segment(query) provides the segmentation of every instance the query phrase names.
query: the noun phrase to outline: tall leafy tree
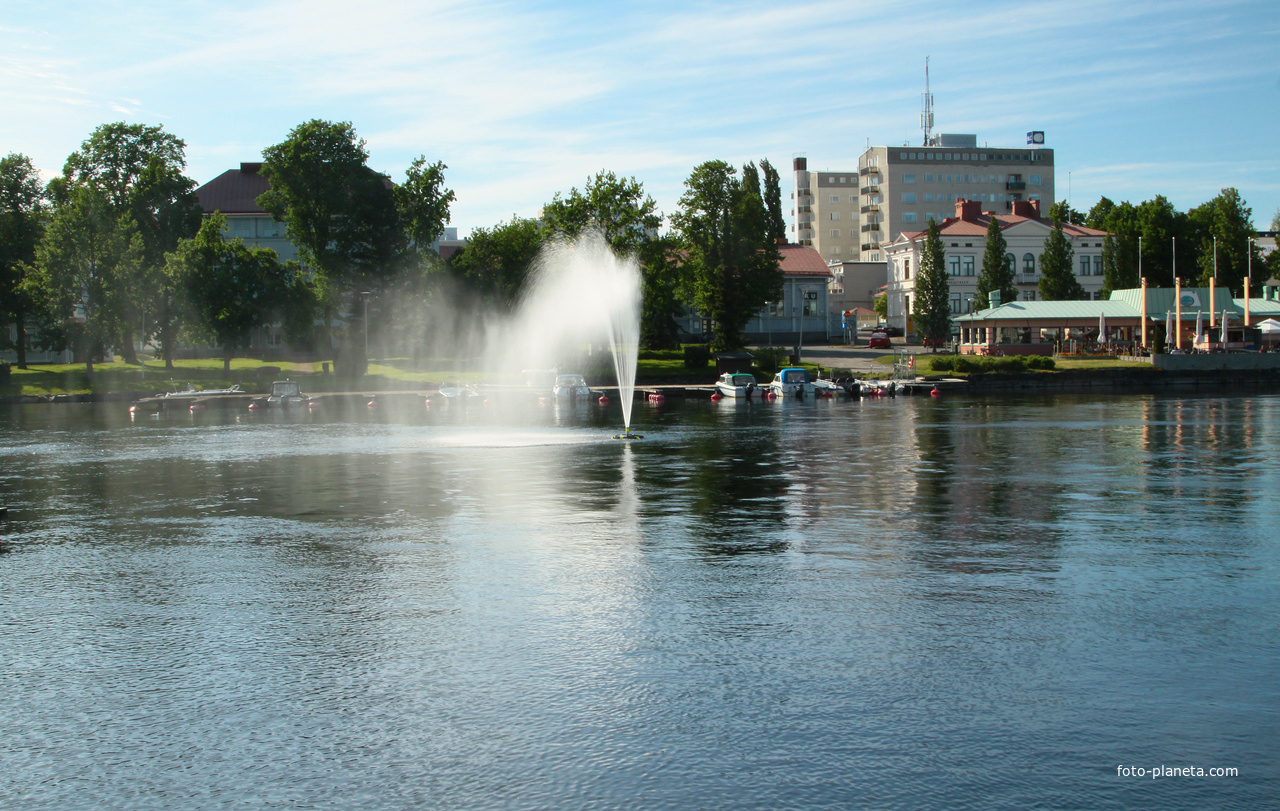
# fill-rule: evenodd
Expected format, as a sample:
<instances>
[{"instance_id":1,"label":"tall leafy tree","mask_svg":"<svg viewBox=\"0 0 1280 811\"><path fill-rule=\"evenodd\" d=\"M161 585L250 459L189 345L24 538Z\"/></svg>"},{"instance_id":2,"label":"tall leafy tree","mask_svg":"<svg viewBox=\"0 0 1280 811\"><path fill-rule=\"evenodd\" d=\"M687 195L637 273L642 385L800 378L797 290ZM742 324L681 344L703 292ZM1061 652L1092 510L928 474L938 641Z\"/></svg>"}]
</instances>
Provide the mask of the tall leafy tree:
<instances>
[{"instance_id":1,"label":"tall leafy tree","mask_svg":"<svg viewBox=\"0 0 1280 811\"><path fill-rule=\"evenodd\" d=\"M945 252L937 223L930 219L926 233L915 288L915 296L913 303L914 330L919 337L937 342L949 340L951 332L951 316L949 283L945 267Z\"/></svg>"},{"instance_id":2,"label":"tall leafy tree","mask_svg":"<svg viewBox=\"0 0 1280 811\"><path fill-rule=\"evenodd\" d=\"M451 260L451 267L455 275L489 301L507 309L514 308L524 291L530 269L547 237L546 228L536 220L519 218L513 215L511 221L489 228L477 228L472 230L466 247Z\"/></svg>"},{"instance_id":3,"label":"tall leafy tree","mask_svg":"<svg viewBox=\"0 0 1280 811\"><path fill-rule=\"evenodd\" d=\"M276 319L292 324L304 319L290 318L289 309L301 306L310 314L311 286L296 263L281 264L274 250L245 244L242 239L226 240L222 237L227 223L219 213L205 220L196 236L183 242L168 257L166 272L181 296L180 300L190 312L189 329L196 337L212 339L223 350L224 370L230 371L231 360L237 350L248 349L253 331Z\"/></svg>"},{"instance_id":4,"label":"tall leafy tree","mask_svg":"<svg viewBox=\"0 0 1280 811\"><path fill-rule=\"evenodd\" d=\"M992 291L998 291L1000 302L1005 303L1016 300L1018 292L1015 282L1014 268L1008 251L1008 247L998 220L995 216L991 216L987 227L986 242L981 271L976 283L975 306L979 310L989 308Z\"/></svg>"},{"instance_id":5,"label":"tall leafy tree","mask_svg":"<svg viewBox=\"0 0 1280 811\"><path fill-rule=\"evenodd\" d=\"M1238 190L1227 187L1215 198L1188 212L1188 218L1198 243L1199 285L1206 286L1215 275L1214 256L1214 239L1217 239L1217 285L1228 287L1238 293L1242 293L1250 261L1249 251L1253 250L1253 264L1259 264L1263 258L1250 241L1255 234L1251 218L1251 208L1246 205Z\"/></svg>"},{"instance_id":6,"label":"tall leafy tree","mask_svg":"<svg viewBox=\"0 0 1280 811\"><path fill-rule=\"evenodd\" d=\"M1087 215L1085 224L1089 227L1107 231L1108 235L1103 244L1103 281L1102 293L1105 298L1114 290L1135 288L1140 285L1138 264L1139 236L1139 224L1135 207L1127 201L1117 204L1103 196Z\"/></svg>"},{"instance_id":7,"label":"tall leafy tree","mask_svg":"<svg viewBox=\"0 0 1280 811\"><path fill-rule=\"evenodd\" d=\"M263 173L271 187L257 199L265 210L284 223L303 260L314 269L325 298L325 323L327 327L334 307L347 307L350 323L360 323L365 313L361 292L384 293L398 274L419 272L422 252L441 233L454 194L443 186L443 163L428 164L422 156L409 167L406 182L397 189L389 178L369 168L365 142L359 138L350 122L331 122L314 119L294 127L285 140L264 150ZM361 373L366 364L360 342L352 339L349 373ZM347 368L345 357L339 363Z\"/></svg>"},{"instance_id":8,"label":"tall leafy tree","mask_svg":"<svg viewBox=\"0 0 1280 811\"><path fill-rule=\"evenodd\" d=\"M602 172L588 179L583 191L573 187L567 195L557 194L543 209L542 220L551 231L574 238L588 228L597 228L616 252L636 255L642 274L641 344L647 348L669 348L676 345L680 307L676 294L677 281L672 238L661 234L662 217L654 200L644 192L643 187L636 179L621 179L612 172Z\"/></svg>"},{"instance_id":9,"label":"tall leafy tree","mask_svg":"<svg viewBox=\"0 0 1280 811\"><path fill-rule=\"evenodd\" d=\"M718 350L741 348L743 330L748 321L769 302L778 299L782 283L779 250L767 227L767 214L757 186L738 178L735 168L722 161L714 160L698 165L686 181L679 212L673 217L683 253L682 284L687 301L713 320L713 346ZM755 172L752 166L747 178Z\"/></svg>"},{"instance_id":10,"label":"tall leafy tree","mask_svg":"<svg viewBox=\"0 0 1280 811\"><path fill-rule=\"evenodd\" d=\"M128 314L126 280L134 278L146 252L131 216L118 214L101 191L89 185L79 185L71 189L65 202L51 219L37 253L36 271L25 283L26 290L40 304L44 327L41 338L44 346L72 346L86 359L87 373L92 374L94 358L116 342L125 329L122 322Z\"/></svg>"},{"instance_id":11,"label":"tall leafy tree","mask_svg":"<svg viewBox=\"0 0 1280 811\"><path fill-rule=\"evenodd\" d=\"M1073 272L1074 251L1064 233L1061 222L1054 221L1053 228L1046 240L1041 260L1042 275L1038 284L1040 297L1045 301L1062 300L1080 300L1086 298L1086 293Z\"/></svg>"},{"instance_id":12,"label":"tall leafy tree","mask_svg":"<svg viewBox=\"0 0 1280 811\"><path fill-rule=\"evenodd\" d=\"M779 172L767 159L762 159L760 165L764 181L764 200L767 212L767 220L770 237L780 243L786 241L786 229L781 198L781 182Z\"/></svg>"},{"instance_id":13,"label":"tall leafy tree","mask_svg":"<svg viewBox=\"0 0 1280 811\"><path fill-rule=\"evenodd\" d=\"M194 192L197 183L185 175L185 142L161 127L119 122L100 125L67 160L59 187L70 190L80 186L93 187L116 217L130 217L143 246L140 260L130 268L131 277L116 280L122 310L121 334L115 342L128 362L138 362L133 349L132 333L136 325L146 339L154 328L164 334L171 328L169 303L164 296L163 270L166 253L176 248L179 240L194 235L200 224L201 208ZM171 366L171 341L162 340L168 361ZM143 313L149 323L143 324Z\"/></svg>"},{"instance_id":14,"label":"tall leafy tree","mask_svg":"<svg viewBox=\"0 0 1280 811\"><path fill-rule=\"evenodd\" d=\"M31 304L23 283L32 270L36 257L36 251L44 230L47 200L45 189L34 166L27 156L12 153L0 160L0 343L8 344L7 324L12 323L16 326L16 339L13 343L19 368L27 369L27 318L31 311Z\"/></svg>"},{"instance_id":15,"label":"tall leafy tree","mask_svg":"<svg viewBox=\"0 0 1280 811\"><path fill-rule=\"evenodd\" d=\"M1045 217L1052 221L1069 223L1070 224L1083 224L1085 220L1085 215L1071 207L1067 201L1062 200L1051 205Z\"/></svg>"}]
</instances>

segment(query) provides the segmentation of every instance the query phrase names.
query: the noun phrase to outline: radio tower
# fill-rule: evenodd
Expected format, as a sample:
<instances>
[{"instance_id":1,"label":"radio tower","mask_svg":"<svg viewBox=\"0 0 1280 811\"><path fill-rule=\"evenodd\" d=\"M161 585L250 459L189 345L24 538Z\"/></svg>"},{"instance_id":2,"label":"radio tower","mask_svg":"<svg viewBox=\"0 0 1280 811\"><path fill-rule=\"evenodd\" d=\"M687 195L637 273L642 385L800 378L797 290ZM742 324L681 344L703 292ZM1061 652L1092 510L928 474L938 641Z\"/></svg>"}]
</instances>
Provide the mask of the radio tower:
<instances>
[{"instance_id":1,"label":"radio tower","mask_svg":"<svg viewBox=\"0 0 1280 811\"><path fill-rule=\"evenodd\" d=\"M929 89L929 57L926 57L926 90L923 96L923 110L920 121L924 136L923 146L928 146L931 132L934 123L933 106L933 97Z\"/></svg>"}]
</instances>

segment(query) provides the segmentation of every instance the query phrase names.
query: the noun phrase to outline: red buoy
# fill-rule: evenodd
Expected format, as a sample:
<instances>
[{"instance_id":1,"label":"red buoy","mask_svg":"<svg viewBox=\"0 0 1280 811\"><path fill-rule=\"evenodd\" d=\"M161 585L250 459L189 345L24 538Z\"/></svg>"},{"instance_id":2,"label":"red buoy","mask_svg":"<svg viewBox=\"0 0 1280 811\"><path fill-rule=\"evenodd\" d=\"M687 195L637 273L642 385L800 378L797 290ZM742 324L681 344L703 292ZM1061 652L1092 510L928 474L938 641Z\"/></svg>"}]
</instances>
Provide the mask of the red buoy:
<instances>
[{"instance_id":1,"label":"red buoy","mask_svg":"<svg viewBox=\"0 0 1280 811\"><path fill-rule=\"evenodd\" d=\"M259 410L259 405L255 402L250 402L248 406L247 405L248 410Z\"/></svg>"},{"instance_id":2,"label":"red buoy","mask_svg":"<svg viewBox=\"0 0 1280 811\"><path fill-rule=\"evenodd\" d=\"M609 403L609 399L606 395L601 395L598 399L598 403L601 405L606 405Z\"/></svg>"},{"instance_id":3,"label":"red buoy","mask_svg":"<svg viewBox=\"0 0 1280 811\"><path fill-rule=\"evenodd\" d=\"M936 397L941 396L941 392L936 386L930 392L931 396Z\"/></svg>"},{"instance_id":4,"label":"red buoy","mask_svg":"<svg viewBox=\"0 0 1280 811\"><path fill-rule=\"evenodd\" d=\"M189 407L189 411L193 413L201 411L205 409L204 405L199 403L195 403Z\"/></svg>"},{"instance_id":5,"label":"red buoy","mask_svg":"<svg viewBox=\"0 0 1280 811\"><path fill-rule=\"evenodd\" d=\"M710 399L714 402L718 402L722 399L722 395L717 391L712 394Z\"/></svg>"},{"instance_id":6,"label":"red buoy","mask_svg":"<svg viewBox=\"0 0 1280 811\"><path fill-rule=\"evenodd\" d=\"M373 408L377 408L378 404L376 400L370 399L367 403L367 407L372 409Z\"/></svg>"}]
</instances>

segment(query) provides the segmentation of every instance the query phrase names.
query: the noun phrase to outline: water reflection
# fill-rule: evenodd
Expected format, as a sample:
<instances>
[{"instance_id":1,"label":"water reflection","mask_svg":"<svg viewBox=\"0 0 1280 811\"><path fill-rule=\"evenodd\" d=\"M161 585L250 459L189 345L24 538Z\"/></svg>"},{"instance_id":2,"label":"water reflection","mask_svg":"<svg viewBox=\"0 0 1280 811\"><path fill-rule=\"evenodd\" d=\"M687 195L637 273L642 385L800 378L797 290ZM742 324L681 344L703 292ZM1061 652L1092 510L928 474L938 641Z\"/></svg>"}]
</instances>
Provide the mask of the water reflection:
<instances>
[{"instance_id":1,"label":"water reflection","mask_svg":"<svg viewBox=\"0 0 1280 811\"><path fill-rule=\"evenodd\" d=\"M135 422L111 409L40 406L0 411L0 502L11 506L0 570L9 588L0 604L0 734L8 744L0 806L175 808L234 804L390 807L840 807L861 802L896 807L1104 807L1117 801L1112 761L1240 766L1240 780L1143 784L1142 803L1167 808L1262 805L1269 796L1267 745L1278 731L1271 712L1279 557L1270 540L1280 404L1275 397L979 399L714 405L702 402L636 409L640 442L611 441L621 421L615 408L444 411L392 406L293 414L182 414Z\"/></svg>"}]
</instances>

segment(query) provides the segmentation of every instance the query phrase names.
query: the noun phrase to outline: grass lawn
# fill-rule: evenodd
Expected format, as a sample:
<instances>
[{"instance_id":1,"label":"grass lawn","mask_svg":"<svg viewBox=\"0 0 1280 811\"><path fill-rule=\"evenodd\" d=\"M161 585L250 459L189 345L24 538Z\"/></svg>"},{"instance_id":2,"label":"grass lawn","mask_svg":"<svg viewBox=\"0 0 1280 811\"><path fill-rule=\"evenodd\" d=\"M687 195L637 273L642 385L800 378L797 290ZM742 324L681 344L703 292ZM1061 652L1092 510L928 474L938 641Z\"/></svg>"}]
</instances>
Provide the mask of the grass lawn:
<instances>
[{"instance_id":1,"label":"grass lawn","mask_svg":"<svg viewBox=\"0 0 1280 811\"><path fill-rule=\"evenodd\" d=\"M1055 368L1051 370L1028 370L1028 372L1043 374L1052 374L1056 372L1082 370L1129 368L1131 369L1152 369L1151 364L1139 361L1124 361L1108 356L1084 357L1060 357L1055 357ZM933 357L945 357L925 354L916 355L918 365L916 370L920 375L933 373L932 361ZM892 367L893 357L888 355L876 359L878 363ZM964 376L969 373L948 371L938 373L960 376Z\"/></svg>"},{"instance_id":2,"label":"grass lawn","mask_svg":"<svg viewBox=\"0 0 1280 811\"><path fill-rule=\"evenodd\" d=\"M137 366L119 361L95 364L92 379L86 373L84 364L32 364L27 371L13 367L8 382L0 385L0 395L42 395L127 392L149 394L192 386L198 389L215 389L238 385L247 392L258 393L269 391L271 380L289 378L300 381L304 392L433 389L447 381L476 382L484 378L483 372L468 369L478 365L455 359L438 359L422 362L406 358L370 360L369 374L354 382L323 372L323 362L262 361L248 358L233 358L230 374L224 371L221 358L175 360L173 369L166 369L162 360L147 360L145 373ZM714 364L698 369L686 368L680 351L653 353L638 362L637 385L712 385L717 377ZM595 374L586 369L589 385L612 385L612 368ZM772 373L757 372L758 379L771 380Z\"/></svg>"}]
</instances>

